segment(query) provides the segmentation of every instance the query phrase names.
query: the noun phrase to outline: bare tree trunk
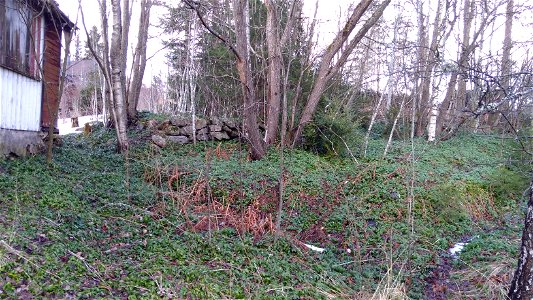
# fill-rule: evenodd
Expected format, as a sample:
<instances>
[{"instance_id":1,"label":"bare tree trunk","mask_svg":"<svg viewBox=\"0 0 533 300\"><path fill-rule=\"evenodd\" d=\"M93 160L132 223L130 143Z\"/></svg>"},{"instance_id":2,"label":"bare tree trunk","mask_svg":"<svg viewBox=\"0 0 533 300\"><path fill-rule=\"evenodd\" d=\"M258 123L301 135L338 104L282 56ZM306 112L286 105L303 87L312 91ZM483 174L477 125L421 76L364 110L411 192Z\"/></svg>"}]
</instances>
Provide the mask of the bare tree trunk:
<instances>
[{"instance_id":1,"label":"bare tree trunk","mask_svg":"<svg viewBox=\"0 0 533 300\"><path fill-rule=\"evenodd\" d=\"M148 31L150 24L150 11L152 4L152 0L142 0L137 44L134 55L132 70L132 77L128 92L128 119L133 122L137 117L137 107L142 86L142 82L147 61L146 53L148 37Z\"/></svg>"},{"instance_id":2,"label":"bare tree trunk","mask_svg":"<svg viewBox=\"0 0 533 300\"><path fill-rule=\"evenodd\" d=\"M124 55L125 50L121 48L124 46L121 38L123 31L121 19L122 16L120 0L112 0L113 31L111 38L110 52L111 80L113 114L115 115L118 144L120 152L127 154L129 146L127 134L127 115L125 93L123 77Z\"/></svg>"},{"instance_id":3,"label":"bare tree trunk","mask_svg":"<svg viewBox=\"0 0 533 300\"><path fill-rule=\"evenodd\" d=\"M363 156L366 156L367 152L368 144L370 135L374 125L385 95L384 91L380 96L378 101L375 107L374 108L368 128L364 139L363 148ZM385 87L387 90L390 83L390 76Z\"/></svg>"},{"instance_id":4,"label":"bare tree trunk","mask_svg":"<svg viewBox=\"0 0 533 300\"><path fill-rule=\"evenodd\" d=\"M94 47L94 42L86 28L83 10L81 10L82 21L84 25L85 31L88 41L87 45L98 64L104 78L105 84L102 88L108 93L109 105L117 136L117 147L120 152L124 154L127 161L129 144L127 133L127 107L125 97L125 83L122 76L125 71L124 66L124 60L125 58L123 49L122 12L120 0L111 0L113 22L111 44L109 42L107 0L98 0L100 11L102 35L103 47L102 56L98 53Z\"/></svg>"},{"instance_id":5,"label":"bare tree trunk","mask_svg":"<svg viewBox=\"0 0 533 300\"><path fill-rule=\"evenodd\" d=\"M344 48L344 45L364 14L372 4L373 0L362 0L355 8L346 23L344 27L336 36L325 52L320 63L316 80L301 116L299 123L294 133L292 143L293 147L299 142L304 128L311 120L316 110L316 108L328 82L332 77L336 75L341 68L346 62L350 54L359 43L369 30L381 17L386 7L390 4L391 0L386 0L381 3L368 20L364 23L362 27L352 39L348 43ZM343 50L336 62L332 62L342 48Z\"/></svg>"},{"instance_id":6,"label":"bare tree trunk","mask_svg":"<svg viewBox=\"0 0 533 300\"><path fill-rule=\"evenodd\" d=\"M421 0L417 0L415 4L417 12L417 24L418 34L417 41L418 47L417 52L416 69L414 77L413 97L415 100L412 106L412 122L413 126L412 131L412 135L420 136L423 135L423 130L421 131L416 130L424 121L425 117L423 113L426 103L422 103L421 91L424 74L423 71L425 68L426 59L428 55L429 42L427 22L428 17L426 17L424 9L424 2Z\"/></svg>"},{"instance_id":7,"label":"bare tree trunk","mask_svg":"<svg viewBox=\"0 0 533 300\"><path fill-rule=\"evenodd\" d=\"M393 122L393 126L392 126L391 130L386 146L384 150L383 157L386 157L388 153L388 151L392 143L393 136L396 129L397 124L403 110L405 102L405 97L402 97L402 101L398 112Z\"/></svg>"},{"instance_id":8,"label":"bare tree trunk","mask_svg":"<svg viewBox=\"0 0 533 300\"><path fill-rule=\"evenodd\" d=\"M502 86L505 90L509 88L510 80L509 75L511 72L512 63L510 54L512 47L512 33L514 10L514 0L508 0L506 10L505 34L504 38L502 60L501 64Z\"/></svg>"},{"instance_id":9,"label":"bare tree trunk","mask_svg":"<svg viewBox=\"0 0 533 300\"><path fill-rule=\"evenodd\" d=\"M449 112L454 109L450 106L454 104L452 98L454 94L456 88L458 75L455 71L450 77L447 87L445 97L443 102L441 103L439 113L437 117L436 126L436 136L440 135L444 127L449 121Z\"/></svg>"},{"instance_id":10,"label":"bare tree trunk","mask_svg":"<svg viewBox=\"0 0 533 300\"><path fill-rule=\"evenodd\" d=\"M121 47L120 51L121 59L120 58L121 67L122 73L121 71L122 90L124 102L126 106L126 111L128 104L128 86L126 76L127 63L129 42L129 33L133 6L131 2L134 0L122 0L121 15L121 28L120 41ZM111 0L112 4L115 1ZM116 2L120 5L119 1Z\"/></svg>"},{"instance_id":11,"label":"bare tree trunk","mask_svg":"<svg viewBox=\"0 0 533 300\"><path fill-rule=\"evenodd\" d=\"M533 299L533 179L529 188L529 198L522 237L520 256L517 267L514 274L508 294L509 299L514 300L526 300Z\"/></svg>"},{"instance_id":12,"label":"bare tree trunk","mask_svg":"<svg viewBox=\"0 0 533 300\"><path fill-rule=\"evenodd\" d=\"M276 5L272 0L266 0L265 4L267 8L266 38L268 50L268 90L266 128L265 136L264 140L268 146L273 143L277 137L280 111L281 89L280 81L282 60L281 51L281 47L279 35L279 19L277 14Z\"/></svg>"},{"instance_id":13,"label":"bare tree trunk","mask_svg":"<svg viewBox=\"0 0 533 300\"><path fill-rule=\"evenodd\" d=\"M282 67L283 63L282 48L286 43L296 18L298 17L301 11L301 5L300 1L293 1L289 14L287 22L280 38L280 18L277 9L279 5L277 1L270 0L266 0L265 3L267 10L266 35L266 39L268 51L268 90L267 105L266 130L264 139L267 145L274 143L277 137L280 117L280 109L281 97L288 91L282 89Z\"/></svg>"},{"instance_id":14,"label":"bare tree trunk","mask_svg":"<svg viewBox=\"0 0 533 300\"><path fill-rule=\"evenodd\" d=\"M261 159L266 154L265 145L261 137L257 123L257 110L258 102L256 98L253 84L250 57L249 54L250 48L249 5L248 0L233 0L234 8L234 16L236 40L235 50L237 55L237 68L244 98L244 126L250 145L251 158L255 160Z\"/></svg>"},{"instance_id":15,"label":"bare tree trunk","mask_svg":"<svg viewBox=\"0 0 533 300\"><path fill-rule=\"evenodd\" d=\"M299 99L302 94L302 82L305 74L312 66L313 62L311 56L312 56L313 42L313 38L315 31L317 21L318 5L318 0L315 4L314 14L310 25L307 31L308 35L307 42L303 50L304 54L300 60L300 64L304 67L301 68L297 84L296 83L295 94L292 98L290 122L288 123L287 132L289 133L293 132L296 125L296 117ZM288 141L291 138L289 136ZM287 141L287 144L291 142Z\"/></svg>"},{"instance_id":16,"label":"bare tree trunk","mask_svg":"<svg viewBox=\"0 0 533 300\"><path fill-rule=\"evenodd\" d=\"M461 46L461 52L467 51L466 47L470 46L470 33L472 26L472 22L474 18L475 1L468 0L464 0L464 13L463 40ZM463 65L459 65L460 74L458 75L457 92L456 111L459 112L463 110L467 106L466 83L467 78L466 76L466 72L469 62L469 58L464 60Z\"/></svg>"},{"instance_id":17,"label":"bare tree trunk","mask_svg":"<svg viewBox=\"0 0 533 300\"><path fill-rule=\"evenodd\" d=\"M506 13L505 32L503 44L503 49L501 65L501 77L502 87L504 90L508 90L510 85L510 76L512 65L510 54L512 47L512 33L514 10L514 0L508 0L506 8ZM500 124L501 118L501 114L498 114L494 123L495 124L490 124L494 127L496 127ZM512 107L510 103L503 103L504 107L500 108L504 111L509 111L511 106Z\"/></svg>"},{"instance_id":18,"label":"bare tree trunk","mask_svg":"<svg viewBox=\"0 0 533 300\"><path fill-rule=\"evenodd\" d=\"M439 111L437 106L435 105L434 105L431 110L431 113L429 118L428 131L428 141L430 142L434 142L436 137L436 133L437 119Z\"/></svg>"},{"instance_id":19,"label":"bare tree trunk","mask_svg":"<svg viewBox=\"0 0 533 300\"><path fill-rule=\"evenodd\" d=\"M446 20L450 12L451 4L445 5L443 0L439 0L438 3L433 26L433 30L428 52L425 58L425 66L423 70L420 92L420 99L416 135L418 136L422 136L427 126L430 113L434 106L431 100L432 79L434 76L434 70L440 59L439 47L445 44L446 40L454 25L455 19L449 25L449 30L447 35L446 32Z\"/></svg>"}]
</instances>

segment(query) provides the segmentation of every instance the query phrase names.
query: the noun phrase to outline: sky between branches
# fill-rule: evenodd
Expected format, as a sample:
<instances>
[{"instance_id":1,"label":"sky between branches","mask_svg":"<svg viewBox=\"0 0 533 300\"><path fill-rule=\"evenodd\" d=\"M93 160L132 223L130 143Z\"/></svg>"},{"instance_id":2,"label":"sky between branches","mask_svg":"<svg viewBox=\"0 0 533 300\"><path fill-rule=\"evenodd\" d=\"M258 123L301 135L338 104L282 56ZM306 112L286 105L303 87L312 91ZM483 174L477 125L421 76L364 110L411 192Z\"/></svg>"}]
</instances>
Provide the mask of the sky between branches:
<instances>
[{"instance_id":1,"label":"sky between branches","mask_svg":"<svg viewBox=\"0 0 533 300\"><path fill-rule=\"evenodd\" d=\"M339 30L339 28L346 19L350 6L356 4L354 0L304 0L304 13L309 19L313 17L316 1L318 1L317 21L317 46L316 53L320 53ZM165 56L167 52L163 45L163 41L167 38L155 25L150 30L150 39L148 43L147 54L149 58L143 82L149 86L152 77L158 75L164 79L169 71ZM98 1L94 0L70 0L56 0L60 7L79 28L78 34L83 47L85 40L85 34L79 9L80 2L84 13L86 25L89 30L93 25L99 27L100 22ZM515 60L521 60L526 53L524 47L520 47L523 42L532 41L531 27L533 21L531 12L523 12L521 18L515 21L513 31L513 38L517 43L512 55ZM383 17L390 21L399 13L405 16L412 16L412 22L416 23L413 6L406 1L396 0L388 7ZM501 50L505 18L502 16L506 6L502 5L502 15L496 22L493 28L495 32L490 43L490 51L496 53ZM130 53L136 42L135 36L138 26L138 10L134 8L130 32ZM165 9L161 7L152 7L151 24L158 24L165 15ZM451 60L455 59L457 46L452 46L457 42L450 37L451 46L446 49L445 58ZM515 6L525 3L529 0L516 1ZM168 3L176 3L177 0L163 0ZM417 34L414 27L411 34ZM429 3L437 2L430 0Z\"/></svg>"}]
</instances>

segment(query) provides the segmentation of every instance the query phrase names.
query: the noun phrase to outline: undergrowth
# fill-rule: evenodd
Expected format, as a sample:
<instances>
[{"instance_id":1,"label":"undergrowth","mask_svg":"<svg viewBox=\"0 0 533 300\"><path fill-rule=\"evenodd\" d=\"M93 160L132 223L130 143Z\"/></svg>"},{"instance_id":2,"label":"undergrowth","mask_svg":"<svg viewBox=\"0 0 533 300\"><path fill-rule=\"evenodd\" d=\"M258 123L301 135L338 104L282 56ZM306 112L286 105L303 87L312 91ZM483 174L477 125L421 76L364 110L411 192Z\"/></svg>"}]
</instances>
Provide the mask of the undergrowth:
<instances>
[{"instance_id":1,"label":"undergrowth","mask_svg":"<svg viewBox=\"0 0 533 300\"><path fill-rule=\"evenodd\" d=\"M517 230L522 192L528 180L522 167L511 164L513 141L465 135L437 145L416 141L414 171L411 164L410 145L398 142L393 145L390 156L384 160L380 157L384 140L372 140L369 149L371 156L356 163L350 159L317 156L300 150L286 151L284 171L285 201L281 235L274 234L273 222L277 211L280 171L278 150L272 149L262 161L249 162L244 146L234 142L171 146L161 149L150 144L147 132L133 132L130 159L130 178L126 180L123 157L115 153L115 138L111 131L101 128L86 136L68 136L55 152L54 164L49 167L41 156L0 162L0 298L183 298L206 299L235 298L272 299L368 299L393 286L400 298L424 299L425 279L449 246L464 237L480 236L465 252L463 264L457 263L457 270L470 270L468 266L486 267L495 262L494 252L510 258L518 247ZM494 296L494 288L478 288L475 292ZM310 251L304 244L326 248L324 253ZM415 181L414 200L408 192L411 180ZM414 203L412 225L409 221L409 203ZM507 242L497 242L501 236L510 237ZM510 278L501 277L501 287Z\"/></svg>"}]
</instances>

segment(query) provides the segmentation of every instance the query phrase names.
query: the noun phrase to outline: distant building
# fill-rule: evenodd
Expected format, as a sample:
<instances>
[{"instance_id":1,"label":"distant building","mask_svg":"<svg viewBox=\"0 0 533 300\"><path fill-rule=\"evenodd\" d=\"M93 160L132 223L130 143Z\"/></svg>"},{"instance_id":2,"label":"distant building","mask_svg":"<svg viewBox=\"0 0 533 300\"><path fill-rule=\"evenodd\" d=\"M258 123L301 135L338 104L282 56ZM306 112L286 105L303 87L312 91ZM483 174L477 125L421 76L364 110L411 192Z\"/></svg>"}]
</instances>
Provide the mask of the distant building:
<instances>
[{"instance_id":1,"label":"distant building","mask_svg":"<svg viewBox=\"0 0 533 300\"><path fill-rule=\"evenodd\" d=\"M60 118L70 118L79 117L84 115L95 114L98 107L100 108L98 113L101 113L102 107L100 91L101 85L97 61L93 59L83 59L76 61L72 61L68 64L64 90L61 100L59 114ZM92 98L91 101L81 101L88 95L82 95L82 90L91 89L90 97Z\"/></svg>"},{"instance_id":2,"label":"distant building","mask_svg":"<svg viewBox=\"0 0 533 300\"><path fill-rule=\"evenodd\" d=\"M70 32L74 29L74 25L60 9L54 0L0 0L0 156L12 153L20 156L25 155L28 151L34 153L42 143L40 132L49 128L53 112L58 108L59 100L59 88L61 57L61 40L64 32Z\"/></svg>"}]
</instances>

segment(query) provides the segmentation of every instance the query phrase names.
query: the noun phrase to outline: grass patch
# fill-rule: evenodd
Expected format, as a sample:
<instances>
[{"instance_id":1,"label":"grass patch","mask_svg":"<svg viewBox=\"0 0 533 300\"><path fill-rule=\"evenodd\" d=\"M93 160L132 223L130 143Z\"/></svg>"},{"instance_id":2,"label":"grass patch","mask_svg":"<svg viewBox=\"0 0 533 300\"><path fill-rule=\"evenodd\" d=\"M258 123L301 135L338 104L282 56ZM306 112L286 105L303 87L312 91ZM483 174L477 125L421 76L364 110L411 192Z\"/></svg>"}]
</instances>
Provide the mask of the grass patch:
<instances>
[{"instance_id":1,"label":"grass patch","mask_svg":"<svg viewBox=\"0 0 533 300\"><path fill-rule=\"evenodd\" d=\"M516 234L513 214L518 215L522 184L527 181L519 169L504 164L511 154L512 141L502 145L498 139L465 136L434 146L417 140L414 170L409 156L410 145L396 142L387 160L380 158L383 140L371 140L369 153L380 153L365 159L358 166L350 159L320 157L300 150L285 152L286 195L281 237L275 238L269 226L276 213L278 200L279 153L273 148L262 161L248 162L245 147L236 143L206 143L158 149L149 144L147 132L132 132L129 191L126 184L124 159L114 151L114 137L111 131L100 128L87 137L66 136L63 146L55 150L54 165L48 166L42 156L0 162L0 283L0 298L36 297L41 298L172 298L217 299L221 298L286 299L349 299L382 293L388 287L394 287L397 294L423 299L424 278L440 253L464 235L480 235L483 246L468 245L463 261L489 267L496 260L481 260L518 249L517 240L488 245L489 241ZM414 233L409 222L409 202L414 204ZM307 250L304 243L326 248L322 254ZM413 179L416 187L414 203L408 190ZM382 282L388 276L396 280Z\"/></svg>"}]
</instances>

